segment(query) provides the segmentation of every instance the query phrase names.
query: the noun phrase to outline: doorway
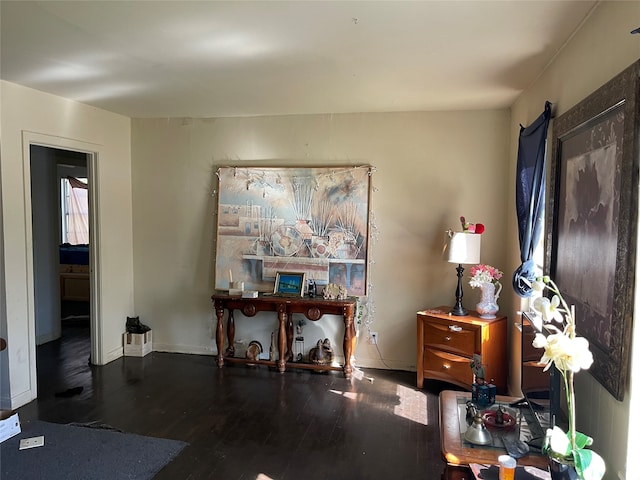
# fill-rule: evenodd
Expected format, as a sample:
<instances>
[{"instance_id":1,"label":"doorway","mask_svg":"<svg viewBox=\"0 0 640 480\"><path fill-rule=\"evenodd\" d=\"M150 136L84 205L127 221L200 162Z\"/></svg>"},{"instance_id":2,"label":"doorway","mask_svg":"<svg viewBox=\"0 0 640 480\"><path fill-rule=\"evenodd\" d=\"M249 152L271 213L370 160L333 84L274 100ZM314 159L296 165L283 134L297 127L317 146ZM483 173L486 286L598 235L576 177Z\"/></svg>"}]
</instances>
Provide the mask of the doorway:
<instances>
[{"instance_id":1,"label":"doorway","mask_svg":"<svg viewBox=\"0 0 640 480\"><path fill-rule=\"evenodd\" d=\"M85 342L89 345L85 350L92 352L82 360L92 362L96 357L98 335L96 329L94 279L96 273L92 260L96 236L91 231L92 219L96 204L88 200L95 197L91 194L93 188L92 167L95 153L52 146L29 143L29 158L31 197L31 228L33 268L33 305L36 346L61 339L64 335L73 337L75 342ZM67 185L69 180L86 184L86 190L80 197L84 196L84 208L85 236L75 236L69 226L79 219L78 206L69 207L71 187ZM82 203L74 194L74 202Z\"/></svg>"}]
</instances>

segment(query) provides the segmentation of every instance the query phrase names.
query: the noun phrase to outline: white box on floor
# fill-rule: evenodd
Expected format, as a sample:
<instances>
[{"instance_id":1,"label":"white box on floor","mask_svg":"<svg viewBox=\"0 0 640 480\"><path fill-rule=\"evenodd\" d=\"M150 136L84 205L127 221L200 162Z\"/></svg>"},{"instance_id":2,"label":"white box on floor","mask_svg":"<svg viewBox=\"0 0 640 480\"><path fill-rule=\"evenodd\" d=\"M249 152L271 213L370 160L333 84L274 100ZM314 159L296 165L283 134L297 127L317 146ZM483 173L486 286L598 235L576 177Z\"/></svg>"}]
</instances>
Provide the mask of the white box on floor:
<instances>
[{"instance_id":1,"label":"white box on floor","mask_svg":"<svg viewBox=\"0 0 640 480\"><path fill-rule=\"evenodd\" d=\"M14 413L11 411L4 410L0 410L0 443L20 433L21 433L21 428L18 413Z\"/></svg>"},{"instance_id":2,"label":"white box on floor","mask_svg":"<svg viewBox=\"0 0 640 480\"><path fill-rule=\"evenodd\" d=\"M150 330L143 334L123 333L124 343L124 356L132 356L143 357L152 351L152 331Z\"/></svg>"}]
</instances>

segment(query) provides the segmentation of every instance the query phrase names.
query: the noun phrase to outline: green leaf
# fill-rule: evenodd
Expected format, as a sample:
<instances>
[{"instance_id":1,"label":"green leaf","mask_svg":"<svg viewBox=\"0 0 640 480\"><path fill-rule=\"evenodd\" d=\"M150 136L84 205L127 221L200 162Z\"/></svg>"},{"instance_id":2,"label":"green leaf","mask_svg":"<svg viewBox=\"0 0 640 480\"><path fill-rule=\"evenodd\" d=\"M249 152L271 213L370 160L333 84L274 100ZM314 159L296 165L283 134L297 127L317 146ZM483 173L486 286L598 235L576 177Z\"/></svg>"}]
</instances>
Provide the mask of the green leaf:
<instances>
[{"instance_id":1,"label":"green leaf","mask_svg":"<svg viewBox=\"0 0 640 480\"><path fill-rule=\"evenodd\" d=\"M593 440L594 439L589 436L584 434L585 433L576 432L576 447L578 448L582 448L587 447L593 444ZM568 438L569 434L567 431L567 436ZM571 438L569 438L569 441L571 441Z\"/></svg>"},{"instance_id":2,"label":"green leaf","mask_svg":"<svg viewBox=\"0 0 640 480\"><path fill-rule=\"evenodd\" d=\"M593 445L593 441L592 437L590 437L580 432L576 432L576 445L578 449L582 449L587 446Z\"/></svg>"},{"instance_id":3,"label":"green leaf","mask_svg":"<svg viewBox=\"0 0 640 480\"><path fill-rule=\"evenodd\" d=\"M573 450L574 463L578 474L582 480L601 480L604 475L606 468L604 461L596 452L589 450L578 448L580 449Z\"/></svg>"}]
</instances>

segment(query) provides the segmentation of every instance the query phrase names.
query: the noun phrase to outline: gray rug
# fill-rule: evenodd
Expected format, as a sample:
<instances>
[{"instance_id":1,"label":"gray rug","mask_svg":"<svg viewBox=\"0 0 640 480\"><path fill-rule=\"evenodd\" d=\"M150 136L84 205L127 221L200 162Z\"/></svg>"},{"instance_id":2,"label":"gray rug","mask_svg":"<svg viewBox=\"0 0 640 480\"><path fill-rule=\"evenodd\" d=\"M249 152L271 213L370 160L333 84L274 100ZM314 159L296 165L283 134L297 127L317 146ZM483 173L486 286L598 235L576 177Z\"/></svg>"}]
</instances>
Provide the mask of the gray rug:
<instances>
[{"instance_id":1,"label":"gray rug","mask_svg":"<svg viewBox=\"0 0 640 480\"><path fill-rule=\"evenodd\" d=\"M73 426L36 421L22 423L22 433L0 444L0 471L2 480L39 480L43 479L114 480L120 479L135 480L149 480L176 456L188 443L124 433L106 428L102 425ZM19 450L20 439L39 436L44 434L45 446L23 450Z\"/></svg>"}]
</instances>

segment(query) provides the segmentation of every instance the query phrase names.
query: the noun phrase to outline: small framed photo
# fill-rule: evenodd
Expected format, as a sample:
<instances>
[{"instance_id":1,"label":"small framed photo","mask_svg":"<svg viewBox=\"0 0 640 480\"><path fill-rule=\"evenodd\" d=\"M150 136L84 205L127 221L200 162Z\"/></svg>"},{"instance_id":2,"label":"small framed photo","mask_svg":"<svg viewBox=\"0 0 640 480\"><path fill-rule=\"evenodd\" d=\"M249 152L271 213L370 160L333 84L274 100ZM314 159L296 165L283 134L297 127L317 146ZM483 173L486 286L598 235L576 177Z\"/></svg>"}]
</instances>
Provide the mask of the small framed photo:
<instances>
[{"instance_id":1,"label":"small framed photo","mask_svg":"<svg viewBox=\"0 0 640 480\"><path fill-rule=\"evenodd\" d=\"M275 281L274 294L303 297L304 289L306 281L306 273L296 272L277 272Z\"/></svg>"}]
</instances>

